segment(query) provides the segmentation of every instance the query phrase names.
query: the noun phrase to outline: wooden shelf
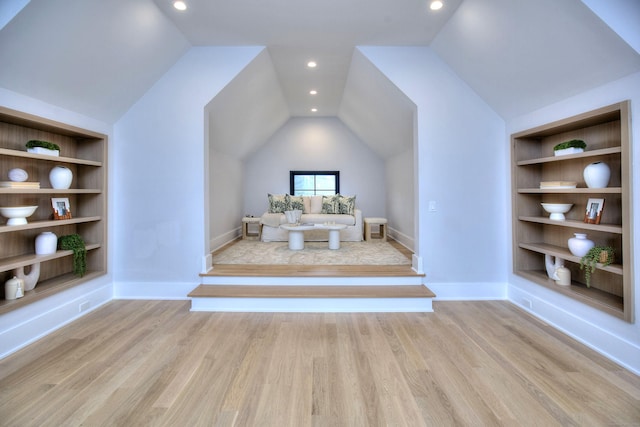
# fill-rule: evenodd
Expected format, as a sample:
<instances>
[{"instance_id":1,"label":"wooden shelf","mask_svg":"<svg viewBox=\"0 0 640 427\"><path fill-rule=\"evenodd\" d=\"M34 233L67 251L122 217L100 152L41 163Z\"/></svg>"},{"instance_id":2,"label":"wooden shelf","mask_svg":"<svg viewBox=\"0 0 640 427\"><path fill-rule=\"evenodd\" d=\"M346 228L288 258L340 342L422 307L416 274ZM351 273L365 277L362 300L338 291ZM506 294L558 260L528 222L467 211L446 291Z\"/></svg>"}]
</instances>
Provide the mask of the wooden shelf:
<instances>
[{"instance_id":1,"label":"wooden shelf","mask_svg":"<svg viewBox=\"0 0 640 427\"><path fill-rule=\"evenodd\" d=\"M0 263L0 272L9 271L14 269L52 260L62 258L73 254L71 250L57 250L54 254L42 255L31 254L12 257L3 259ZM89 251L97 249L102 246L99 244L86 244L86 250Z\"/></svg>"},{"instance_id":2,"label":"wooden shelf","mask_svg":"<svg viewBox=\"0 0 640 427\"><path fill-rule=\"evenodd\" d=\"M17 300L0 300L0 313L10 311L105 274L107 270L107 167L107 136L99 133L17 111L0 107L0 176L6 177L11 169L18 168L24 169L29 175L28 181L48 186L50 169L57 164L63 164L73 172L72 188L66 189L40 188L0 188L0 206L38 206L36 212L27 219L28 223L21 225L0 225L0 285L10 278L14 269L40 263L40 279L34 290ZM73 264L68 258L72 256L72 251L61 250L49 255L34 255L35 236L42 231L53 231L58 235L79 234L87 244L87 267L91 272L80 278L73 275ZM26 152L26 142L32 139L48 141L60 146L60 157ZM74 218L62 220L52 220L51 197L68 198ZM0 286L0 297L4 297L4 286Z\"/></svg>"},{"instance_id":3,"label":"wooden shelf","mask_svg":"<svg viewBox=\"0 0 640 427\"><path fill-rule=\"evenodd\" d=\"M552 220L546 217L521 216L517 218L521 221L544 224L562 227L567 227L579 229L621 234L623 233L623 227L618 225L602 224L591 224L580 221L572 220L558 221Z\"/></svg>"},{"instance_id":4,"label":"wooden shelf","mask_svg":"<svg viewBox=\"0 0 640 427\"><path fill-rule=\"evenodd\" d=\"M10 233L23 230L39 229L44 228L58 227L67 225L101 221L103 217L97 216L92 217L81 217L63 220L55 220L35 221L22 225L0 226L0 233Z\"/></svg>"},{"instance_id":5,"label":"wooden shelf","mask_svg":"<svg viewBox=\"0 0 640 427\"><path fill-rule=\"evenodd\" d=\"M634 322L633 291L633 259L631 239L631 188L630 123L629 102L626 101L528 130L512 135L513 273L538 284L630 322ZM605 267L600 263L591 277L591 287L586 287L584 275L579 268L580 258L569 253L567 241L577 232L584 232L596 245L614 247L616 263ZM588 164L600 161L607 163L611 170L610 186L603 188L588 188L583 181L583 170ZM558 257L568 262L564 265L572 271L572 285L567 287L557 285L547 275L544 255ZM601 224L589 224L582 221L583 214L575 208L584 209L589 198L605 198L605 206ZM567 214L565 221L550 220L539 205L543 202L574 204L574 209ZM583 153L552 157L554 145L572 139L582 139L588 146ZM539 184L544 181L577 181L577 188L557 189L540 189Z\"/></svg>"},{"instance_id":6,"label":"wooden shelf","mask_svg":"<svg viewBox=\"0 0 640 427\"><path fill-rule=\"evenodd\" d=\"M6 149L0 148L0 155L40 160L49 161L59 163L64 163L82 165L100 167L102 167L102 162L79 159L67 157L55 156L40 154L31 153L24 151L10 149Z\"/></svg>"}]
</instances>

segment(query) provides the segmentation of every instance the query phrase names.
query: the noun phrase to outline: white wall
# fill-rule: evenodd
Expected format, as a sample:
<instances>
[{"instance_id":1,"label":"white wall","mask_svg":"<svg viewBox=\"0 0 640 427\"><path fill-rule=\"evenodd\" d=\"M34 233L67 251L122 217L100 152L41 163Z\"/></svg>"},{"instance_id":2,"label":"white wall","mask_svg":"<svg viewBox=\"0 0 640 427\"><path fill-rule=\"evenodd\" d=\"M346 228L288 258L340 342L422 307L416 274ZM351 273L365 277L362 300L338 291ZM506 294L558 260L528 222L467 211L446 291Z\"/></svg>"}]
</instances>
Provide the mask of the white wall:
<instances>
[{"instance_id":1,"label":"white wall","mask_svg":"<svg viewBox=\"0 0 640 427\"><path fill-rule=\"evenodd\" d=\"M536 285L510 273L509 278L509 297L513 302L526 308L523 303L525 299L533 302L530 311L548 322L640 374L640 323L631 324L559 294ZM632 163L637 167L640 163L640 98L640 72L630 76L509 121L507 128L508 135L517 132L625 100L631 99L632 131ZM640 268L638 264L638 254L637 249L634 257L629 256L624 262L634 262L634 303L637 319L640 306ZM632 171L633 186L637 191L632 191L633 207L634 211L632 229L639 230L638 216L640 200L637 189L640 188L640 174L637 169ZM637 248L640 243L638 233L634 231L632 248ZM510 234L503 244L509 245L511 241ZM511 259L507 265L511 266Z\"/></svg>"},{"instance_id":2,"label":"white wall","mask_svg":"<svg viewBox=\"0 0 640 427\"><path fill-rule=\"evenodd\" d=\"M505 188L508 146L504 137L504 121L479 98L431 49L424 47L361 47L362 52L417 105L418 160L419 168L416 185L416 206L419 234L416 250L421 257L427 285L441 298L500 298L505 296L506 273L504 269L509 248L504 245L506 233L510 227L505 213L508 202L508 194ZM435 201L437 211L428 212L428 201Z\"/></svg>"},{"instance_id":3,"label":"white wall","mask_svg":"<svg viewBox=\"0 0 640 427\"><path fill-rule=\"evenodd\" d=\"M199 283L198 273L202 270L202 257L208 250L209 239L205 225L209 190L204 170L208 152L205 147L205 107L214 96L245 66L263 49L258 47L230 48L191 48L114 126L116 144L111 147L114 153L114 184L112 189L115 194L114 241L118 243L118 249L113 258L115 297L182 297Z\"/></svg>"},{"instance_id":4,"label":"white wall","mask_svg":"<svg viewBox=\"0 0 640 427\"><path fill-rule=\"evenodd\" d=\"M414 152L413 147L389 158L385 162L385 179L387 191L385 200L386 204L386 216L389 222L389 226L392 231L393 238L400 242L408 248L413 249L415 241L415 222L414 178L415 174L414 167Z\"/></svg>"},{"instance_id":5,"label":"white wall","mask_svg":"<svg viewBox=\"0 0 640 427\"><path fill-rule=\"evenodd\" d=\"M241 217L250 212L244 212L244 177L245 169L242 161L231 156L212 149L209 158L209 186L210 190L209 211L210 237L210 249L214 250L234 239L240 234Z\"/></svg>"},{"instance_id":6,"label":"white wall","mask_svg":"<svg viewBox=\"0 0 640 427\"><path fill-rule=\"evenodd\" d=\"M280 194L289 193L289 170L340 170L340 193L344 195L356 195L356 207L362 210L364 216L385 216L385 181L384 162L376 155L337 118L292 118L284 125L261 147L245 160L244 206L246 213L258 216L265 212L268 207L267 193Z\"/></svg>"}]
</instances>

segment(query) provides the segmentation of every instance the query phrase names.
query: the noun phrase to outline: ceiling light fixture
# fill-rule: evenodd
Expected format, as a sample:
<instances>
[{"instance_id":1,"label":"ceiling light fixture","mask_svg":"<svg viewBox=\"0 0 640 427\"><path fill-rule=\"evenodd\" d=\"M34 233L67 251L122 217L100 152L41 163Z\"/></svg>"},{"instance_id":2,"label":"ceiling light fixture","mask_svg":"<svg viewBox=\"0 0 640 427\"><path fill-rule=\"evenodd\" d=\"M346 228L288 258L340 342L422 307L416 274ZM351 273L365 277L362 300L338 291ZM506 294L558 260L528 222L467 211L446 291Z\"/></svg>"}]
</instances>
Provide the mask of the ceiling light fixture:
<instances>
[{"instance_id":1,"label":"ceiling light fixture","mask_svg":"<svg viewBox=\"0 0 640 427\"><path fill-rule=\"evenodd\" d=\"M311 68L315 68L317 65L318 64L314 61L309 61L307 64L308 67Z\"/></svg>"},{"instance_id":2,"label":"ceiling light fixture","mask_svg":"<svg viewBox=\"0 0 640 427\"><path fill-rule=\"evenodd\" d=\"M310 90L309 93L311 95L315 95L317 94L317 90Z\"/></svg>"},{"instance_id":3,"label":"ceiling light fixture","mask_svg":"<svg viewBox=\"0 0 640 427\"><path fill-rule=\"evenodd\" d=\"M173 4L174 8L178 10L183 11L187 9L187 6L185 2L180 0L177 0L173 2Z\"/></svg>"},{"instance_id":4,"label":"ceiling light fixture","mask_svg":"<svg viewBox=\"0 0 640 427\"><path fill-rule=\"evenodd\" d=\"M317 108L311 108L311 112L317 112L318 111Z\"/></svg>"},{"instance_id":5,"label":"ceiling light fixture","mask_svg":"<svg viewBox=\"0 0 640 427\"><path fill-rule=\"evenodd\" d=\"M443 6L443 2L440 0L433 0L430 4L430 9L435 11L436 10L440 10Z\"/></svg>"}]
</instances>

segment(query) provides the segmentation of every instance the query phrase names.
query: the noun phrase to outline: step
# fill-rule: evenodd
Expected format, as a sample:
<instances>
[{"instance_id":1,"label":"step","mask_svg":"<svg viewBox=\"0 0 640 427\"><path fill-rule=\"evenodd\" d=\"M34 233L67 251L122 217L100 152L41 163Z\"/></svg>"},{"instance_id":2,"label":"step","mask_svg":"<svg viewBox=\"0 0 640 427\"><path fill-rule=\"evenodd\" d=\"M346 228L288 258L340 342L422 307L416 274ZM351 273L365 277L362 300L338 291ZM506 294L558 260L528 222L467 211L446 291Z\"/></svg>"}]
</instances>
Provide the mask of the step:
<instances>
[{"instance_id":1,"label":"step","mask_svg":"<svg viewBox=\"0 0 640 427\"><path fill-rule=\"evenodd\" d=\"M324 312L432 312L432 299L436 295L423 285L314 285L301 286L297 285L209 285L203 284L194 289L188 296L192 298L192 311L239 311Z\"/></svg>"}]
</instances>

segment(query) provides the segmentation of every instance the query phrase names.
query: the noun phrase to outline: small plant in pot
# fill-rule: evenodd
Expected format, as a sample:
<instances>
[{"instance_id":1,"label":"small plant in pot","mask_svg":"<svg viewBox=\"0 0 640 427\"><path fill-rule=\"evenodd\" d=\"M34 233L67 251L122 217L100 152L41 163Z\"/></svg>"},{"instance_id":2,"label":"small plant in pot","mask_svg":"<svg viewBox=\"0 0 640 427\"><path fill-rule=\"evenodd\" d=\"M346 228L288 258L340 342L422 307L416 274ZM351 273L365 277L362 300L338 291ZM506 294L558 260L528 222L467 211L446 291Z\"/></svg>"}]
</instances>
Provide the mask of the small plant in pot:
<instances>
[{"instance_id":1,"label":"small plant in pot","mask_svg":"<svg viewBox=\"0 0 640 427\"><path fill-rule=\"evenodd\" d=\"M60 147L56 144L47 141L35 140L29 140L26 144L27 151L32 153L41 154L45 154L57 156L59 155Z\"/></svg>"},{"instance_id":2,"label":"small plant in pot","mask_svg":"<svg viewBox=\"0 0 640 427\"><path fill-rule=\"evenodd\" d=\"M554 155L557 156L579 153L583 152L586 147L586 143L582 140L576 139L566 141L556 145L553 149L554 151Z\"/></svg>"},{"instance_id":3,"label":"small plant in pot","mask_svg":"<svg viewBox=\"0 0 640 427\"><path fill-rule=\"evenodd\" d=\"M597 263L601 263L604 268L605 267L613 263L614 259L614 251L612 247L606 246L595 246L588 251L587 254L582 257L580 263L580 269L584 269L585 273L585 278L587 287L590 287L591 274L596 270Z\"/></svg>"},{"instance_id":4,"label":"small plant in pot","mask_svg":"<svg viewBox=\"0 0 640 427\"><path fill-rule=\"evenodd\" d=\"M73 262L74 274L82 278L86 272L86 255L87 253L84 241L77 233L58 237L58 248L62 250L73 250Z\"/></svg>"}]
</instances>

